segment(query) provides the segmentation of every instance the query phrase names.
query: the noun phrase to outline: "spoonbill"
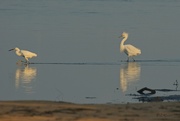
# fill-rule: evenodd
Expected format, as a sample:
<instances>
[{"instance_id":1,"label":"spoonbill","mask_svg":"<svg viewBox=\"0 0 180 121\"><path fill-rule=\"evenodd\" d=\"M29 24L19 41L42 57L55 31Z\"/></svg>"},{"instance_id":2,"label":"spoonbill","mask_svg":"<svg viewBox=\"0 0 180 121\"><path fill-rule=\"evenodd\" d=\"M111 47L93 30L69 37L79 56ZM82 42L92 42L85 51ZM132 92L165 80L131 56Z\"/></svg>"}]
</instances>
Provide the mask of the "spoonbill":
<instances>
[{"instance_id":1,"label":"spoonbill","mask_svg":"<svg viewBox=\"0 0 180 121\"><path fill-rule=\"evenodd\" d=\"M8 50L10 51L14 50L16 54L16 55L24 57L26 61L26 63L29 63L29 58L37 57L37 54L29 51L27 50L20 50L19 48L15 47L15 48Z\"/></svg>"},{"instance_id":2,"label":"spoonbill","mask_svg":"<svg viewBox=\"0 0 180 121\"><path fill-rule=\"evenodd\" d=\"M128 57L127 62L129 62L129 58L132 57L133 61L135 61L133 57L134 56L140 55L141 54L141 50L138 48L130 44L128 44L124 45L124 43L128 38L128 33L124 32L123 32L121 36L118 38L123 38L120 44L120 51L125 53Z\"/></svg>"}]
</instances>

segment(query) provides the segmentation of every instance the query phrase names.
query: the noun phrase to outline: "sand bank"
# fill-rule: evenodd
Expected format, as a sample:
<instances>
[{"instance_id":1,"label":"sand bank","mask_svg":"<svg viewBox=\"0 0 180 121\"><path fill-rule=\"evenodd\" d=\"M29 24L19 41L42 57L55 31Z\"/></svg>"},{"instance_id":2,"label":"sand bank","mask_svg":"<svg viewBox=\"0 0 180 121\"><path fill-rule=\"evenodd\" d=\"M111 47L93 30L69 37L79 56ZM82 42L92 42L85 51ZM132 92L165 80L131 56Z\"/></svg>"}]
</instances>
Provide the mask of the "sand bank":
<instances>
[{"instance_id":1,"label":"sand bank","mask_svg":"<svg viewBox=\"0 0 180 121\"><path fill-rule=\"evenodd\" d=\"M0 101L0 121L179 121L180 119L180 102L159 102L148 103L126 104L76 104L61 102L39 101Z\"/></svg>"}]
</instances>

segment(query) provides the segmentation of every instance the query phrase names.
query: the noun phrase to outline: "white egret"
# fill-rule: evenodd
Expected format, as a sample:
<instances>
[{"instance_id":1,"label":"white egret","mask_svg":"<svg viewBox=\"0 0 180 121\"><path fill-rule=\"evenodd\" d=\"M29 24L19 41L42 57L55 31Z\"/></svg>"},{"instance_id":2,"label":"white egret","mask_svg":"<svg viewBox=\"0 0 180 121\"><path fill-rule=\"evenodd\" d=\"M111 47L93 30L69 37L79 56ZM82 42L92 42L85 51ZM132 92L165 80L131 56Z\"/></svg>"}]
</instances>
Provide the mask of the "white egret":
<instances>
[{"instance_id":1,"label":"white egret","mask_svg":"<svg viewBox=\"0 0 180 121\"><path fill-rule=\"evenodd\" d=\"M29 60L28 59L30 58L37 57L37 54L26 50L20 50L20 49L16 47L16 48L11 49L8 51L10 51L14 50L18 56L21 56L25 58L27 64L28 62L29 64Z\"/></svg>"},{"instance_id":2,"label":"white egret","mask_svg":"<svg viewBox=\"0 0 180 121\"><path fill-rule=\"evenodd\" d=\"M128 44L124 45L124 43L127 39L128 38L128 34L129 33L123 32L121 36L118 38L123 38L120 44L120 51L125 53L128 57L127 62L128 62L130 57L132 57L133 60L135 61L133 57L133 56L136 56L141 54L141 50L140 49L135 47L132 45Z\"/></svg>"}]
</instances>

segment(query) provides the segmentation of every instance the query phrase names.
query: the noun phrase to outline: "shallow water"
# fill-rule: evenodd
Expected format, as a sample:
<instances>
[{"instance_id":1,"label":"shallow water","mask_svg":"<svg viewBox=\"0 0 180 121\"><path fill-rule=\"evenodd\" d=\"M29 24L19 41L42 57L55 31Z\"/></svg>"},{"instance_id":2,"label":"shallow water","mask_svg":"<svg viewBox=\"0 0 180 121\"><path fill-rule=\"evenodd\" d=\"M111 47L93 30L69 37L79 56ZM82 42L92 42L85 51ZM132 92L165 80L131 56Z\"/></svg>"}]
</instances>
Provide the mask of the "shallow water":
<instances>
[{"instance_id":1,"label":"shallow water","mask_svg":"<svg viewBox=\"0 0 180 121\"><path fill-rule=\"evenodd\" d=\"M111 103L134 102L139 101L125 95L137 93L136 91L144 87L148 87L154 89L177 89L174 84L176 80L180 80L179 74L180 70L179 46L180 30L179 24L180 18L179 14L180 2L176 0L171 1L167 0L150 1L146 0L74 0L60 1L54 0L50 1L32 0L34 1L25 0L21 1L17 0L0 1L0 29L1 43L0 54L4 56L0 57L1 66L0 70L1 74L0 95L0 100L45 100L66 101L78 103ZM138 62L124 62L127 58L125 54L119 52L119 47L120 39L118 38L123 31L129 32L129 38L126 43L130 43L142 49L142 54L135 58ZM30 50L37 53L39 57L29 60L33 63L26 67L17 61L24 58L17 57L14 52L7 51L16 46L22 49ZM169 92L161 95L179 94L177 92Z\"/></svg>"},{"instance_id":2,"label":"shallow water","mask_svg":"<svg viewBox=\"0 0 180 121\"><path fill-rule=\"evenodd\" d=\"M173 85L175 81L179 79L180 63L179 61L176 62L172 61L168 62L164 61L156 61L152 62L136 62L102 63L69 63L51 64L31 64L27 66L14 64L11 70L4 70L3 78L1 86L0 96L1 100L45 100L62 101L66 101L78 103L119 103L134 102L138 102L138 100L132 99L135 96L126 96L129 94L138 94L136 91L144 87L147 87L153 89L170 89L175 90L177 86ZM156 96L157 95L166 96L170 95L179 94L178 90L172 92L157 92Z\"/></svg>"}]
</instances>

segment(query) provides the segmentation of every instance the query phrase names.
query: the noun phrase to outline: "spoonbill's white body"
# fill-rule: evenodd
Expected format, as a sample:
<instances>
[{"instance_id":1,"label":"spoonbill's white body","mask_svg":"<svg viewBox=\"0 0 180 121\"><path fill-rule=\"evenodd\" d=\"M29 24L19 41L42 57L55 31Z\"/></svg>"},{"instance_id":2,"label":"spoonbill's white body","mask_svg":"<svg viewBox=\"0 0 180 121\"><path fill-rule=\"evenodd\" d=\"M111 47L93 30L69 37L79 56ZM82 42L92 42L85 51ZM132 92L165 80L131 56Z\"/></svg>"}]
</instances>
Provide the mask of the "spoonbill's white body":
<instances>
[{"instance_id":1,"label":"spoonbill's white body","mask_svg":"<svg viewBox=\"0 0 180 121\"><path fill-rule=\"evenodd\" d=\"M17 55L20 56L24 57L26 61L26 63L29 63L29 58L37 57L37 54L26 50L20 50L20 49L16 47L16 48L11 49L8 51L10 51L14 50Z\"/></svg>"},{"instance_id":2,"label":"spoonbill's white body","mask_svg":"<svg viewBox=\"0 0 180 121\"><path fill-rule=\"evenodd\" d=\"M132 57L133 60L135 61L133 57L133 56L136 56L141 54L141 50L140 49L135 47L135 46L128 44L124 45L124 43L127 39L128 37L128 33L125 32L124 31L120 37L121 38L123 38L120 44L120 51L125 53L128 57L127 62L128 62L130 57Z\"/></svg>"}]
</instances>

